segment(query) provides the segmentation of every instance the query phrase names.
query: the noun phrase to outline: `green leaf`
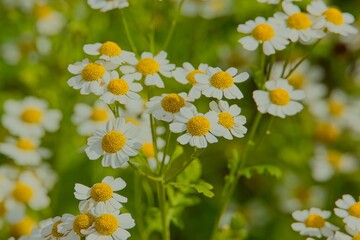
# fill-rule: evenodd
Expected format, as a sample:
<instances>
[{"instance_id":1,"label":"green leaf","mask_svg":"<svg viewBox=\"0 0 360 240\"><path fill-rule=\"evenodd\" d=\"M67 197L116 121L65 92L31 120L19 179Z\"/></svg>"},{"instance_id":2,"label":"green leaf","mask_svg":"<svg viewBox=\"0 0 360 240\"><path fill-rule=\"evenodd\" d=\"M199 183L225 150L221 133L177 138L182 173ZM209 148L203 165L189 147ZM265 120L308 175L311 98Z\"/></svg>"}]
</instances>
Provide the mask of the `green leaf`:
<instances>
[{"instance_id":1,"label":"green leaf","mask_svg":"<svg viewBox=\"0 0 360 240\"><path fill-rule=\"evenodd\" d=\"M182 183L188 183L197 182L201 177L202 171L202 167L200 162L199 159L194 159L189 165L177 178L177 182Z\"/></svg>"},{"instance_id":2,"label":"green leaf","mask_svg":"<svg viewBox=\"0 0 360 240\"><path fill-rule=\"evenodd\" d=\"M181 189L186 191L187 190L190 188L191 189L195 189L197 192L202 194L207 197L212 198L214 195L214 193L210 190L214 188L213 187L212 185L202 180L201 179L198 183L190 184L184 184L176 182L173 182L170 184L176 188Z\"/></svg>"},{"instance_id":3,"label":"green leaf","mask_svg":"<svg viewBox=\"0 0 360 240\"><path fill-rule=\"evenodd\" d=\"M282 172L280 168L276 166L272 165L264 164L265 165L261 165L251 166L247 167L240 170L240 176L243 176L250 179L254 172L255 173L262 175L268 174L276 178L280 178L282 176Z\"/></svg>"},{"instance_id":4,"label":"green leaf","mask_svg":"<svg viewBox=\"0 0 360 240\"><path fill-rule=\"evenodd\" d=\"M175 159L179 157L183 154L184 150L182 146L177 145L175 149L173 154L172 155L172 159Z\"/></svg>"}]
</instances>

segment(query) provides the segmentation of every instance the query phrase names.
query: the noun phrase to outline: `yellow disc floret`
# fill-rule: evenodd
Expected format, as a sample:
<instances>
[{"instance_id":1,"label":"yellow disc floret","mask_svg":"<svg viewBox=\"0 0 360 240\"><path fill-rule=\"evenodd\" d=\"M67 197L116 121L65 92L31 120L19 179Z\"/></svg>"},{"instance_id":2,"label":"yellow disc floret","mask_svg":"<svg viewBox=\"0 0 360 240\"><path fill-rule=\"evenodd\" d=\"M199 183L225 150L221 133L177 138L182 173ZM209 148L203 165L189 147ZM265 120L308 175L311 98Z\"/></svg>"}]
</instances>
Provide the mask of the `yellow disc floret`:
<instances>
[{"instance_id":1,"label":"yellow disc floret","mask_svg":"<svg viewBox=\"0 0 360 240\"><path fill-rule=\"evenodd\" d=\"M266 23L262 23L258 25L253 29L252 34L255 39L261 42L268 41L272 39L274 37L275 33L274 29L268 24Z\"/></svg>"},{"instance_id":2,"label":"yellow disc floret","mask_svg":"<svg viewBox=\"0 0 360 240\"><path fill-rule=\"evenodd\" d=\"M147 156L145 157L152 158L156 155L155 154L154 147L152 143L148 142L147 142L143 144L141 148L141 151Z\"/></svg>"},{"instance_id":3,"label":"yellow disc floret","mask_svg":"<svg viewBox=\"0 0 360 240\"><path fill-rule=\"evenodd\" d=\"M234 118L230 113L226 112L222 112L218 114L219 119L218 122L221 125L228 129L231 129L234 125L235 123Z\"/></svg>"},{"instance_id":4,"label":"yellow disc floret","mask_svg":"<svg viewBox=\"0 0 360 240\"><path fill-rule=\"evenodd\" d=\"M323 217L317 214L310 214L305 221L306 226L312 228L321 228L325 226L325 221Z\"/></svg>"},{"instance_id":5,"label":"yellow disc floret","mask_svg":"<svg viewBox=\"0 0 360 240\"><path fill-rule=\"evenodd\" d=\"M62 223L60 219L59 222L58 220L55 224L54 222L51 233L53 237L60 238L64 236L64 234L58 232L58 225Z\"/></svg>"},{"instance_id":6,"label":"yellow disc floret","mask_svg":"<svg viewBox=\"0 0 360 240\"><path fill-rule=\"evenodd\" d=\"M103 74L104 76L106 70L105 67L97 63L88 63L81 72L83 80L88 81L96 81L103 77Z\"/></svg>"},{"instance_id":7,"label":"yellow disc floret","mask_svg":"<svg viewBox=\"0 0 360 240\"><path fill-rule=\"evenodd\" d=\"M4 202L0 202L0 217L4 216L7 210L6 209L5 203Z\"/></svg>"},{"instance_id":8,"label":"yellow disc floret","mask_svg":"<svg viewBox=\"0 0 360 240\"><path fill-rule=\"evenodd\" d=\"M13 197L18 201L24 203L28 203L31 199L32 198L34 193L32 188L28 185L22 182L18 182L15 186L12 192Z\"/></svg>"},{"instance_id":9,"label":"yellow disc floret","mask_svg":"<svg viewBox=\"0 0 360 240\"><path fill-rule=\"evenodd\" d=\"M106 41L108 42L103 43L99 49L99 51L101 55L105 55L111 57L117 56L120 55L121 52L121 48L115 43L111 41Z\"/></svg>"},{"instance_id":10,"label":"yellow disc floret","mask_svg":"<svg viewBox=\"0 0 360 240\"><path fill-rule=\"evenodd\" d=\"M127 82L123 79L114 79L112 80L111 80L107 88L109 92L113 93L115 95L125 95L129 90L129 86Z\"/></svg>"},{"instance_id":11,"label":"yellow disc floret","mask_svg":"<svg viewBox=\"0 0 360 240\"><path fill-rule=\"evenodd\" d=\"M360 218L360 202L357 202L355 203L349 207L348 211L350 215L356 217L356 218Z\"/></svg>"},{"instance_id":12,"label":"yellow disc floret","mask_svg":"<svg viewBox=\"0 0 360 240\"><path fill-rule=\"evenodd\" d=\"M121 132L117 131L111 131L104 135L104 136L102 139L102 147L105 152L110 153L115 153L122 149L124 146L126 142L126 138Z\"/></svg>"},{"instance_id":13,"label":"yellow disc floret","mask_svg":"<svg viewBox=\"0 0 360 240\"><path fill-rule=\"evenodd\" d=\"M332 100L331 99L328 103L328 107L329 113L333 116L337 117L341 117L343 115L344 109L344 104L340 102Z\"/></svg>"},{"instance_id":14,"label":"yellow disc floret","mask_svg":"<svg viewBox=\"0 0 360 240\"><path fill-rule=\"evenodd\" d=\"M319 122L315 127L315 136L318 140L326 142L332 142L339 138L340 134L340 130L334 125L330 123L326 122Z\"/></svg>"},{"instance_id":15,"label":"yellow disc floret","mask_svg":"<svg viewBox=\"0 0 360 240\"><path fill-rule=\"evenodd\" d=\"M107 236L111 235L118 229L119 225L119 223L117 219L114 215L110 214L103 214L96 218L95 223L95 228L98 233L102 235L107 235Z\"/></svg>"},{"instance_id":16,"label":"yellow disc floret","mask_svg":"<svg viewBox=\"0 0 360 240\"><path fill-rule=\"evenodd\" d=\"M151 75L157 73L159 70L160 66L158 62L152 58L144 58L140 60L136 66L137 71L143 74L144 75Z\"/></svg>"},{"instance_id":17,"label":"yellow disc floret","mask_svg":"<svg viewBox=\"0 0 360 240\"><path fill-rule=\"evenodd\" d=\"M137 126L141 125L140 124L138 120L134 118L130 117L126 117L128 118L125 118L125 122L127 123L131 123Z\"/></svg>"},{"instance_id":18,"label":"yellow disc floret","mask_svg":"<svg viewBox=\"0 0 360 240\"><path fill-rule=\"evenodd\" d=\"M193 70L193 71L189 73L186 77L186 78L189 82L191 85L195 85L197 82L195 78L195 74L204 74L206 73L200 70Z\"/></svg>"},{"instance_id":19,"label":"yellow disc floret","mask_svg":"<svg viewBox=\"0 0 360 240\"><path fill-rule=\"evenodd\" d=\"M277 88L277 89L270 91L269 95L270 97L271 102L277 105L282 106L287 105L290 101L290 97L289 93L285 90L281 88Z\"/></svg>"},{"instance_id":20,"label":"yellow disc floret","mask_svg":"<svg viewBox=\"0 0 360 240\"><path fill-rule=\"evenodd\" d=\"M17 239L21 237L22 236L28 236L30 235L32 230L35 226L35 223L33 219L29 217L25 217L20 221L16 223L11 225L10 228L11 232L11 236L15 237Z\"/></svg>"},{"instance_id":21,"label":"yellow disc floret","mask_svg":"<svg viewBox=\"0 0 360 240\"><path fill-rule=\"evenodd\" d=\"M357 234L353 236L352 240L360 240L360 234Z\"/></svg>"},{"instance_id":22,"label":"yellow disc floret","mask_svg":"<svg viewBox=\"0 0 360 240\"><path fill-rule=\"evenodd\" d=\"M107 110L103 108L98 108L96 107L92 109L92 112L90 117L91 119L92 120L96 122L103 122L108 120L109 119L109 115Z\"/></svg>"},{"instance_id":23,"label":"yellow disc floret","mask_svg":"<svg viewBox=\"0 0 360 240\"><path fill-rule=\"evenodd\" d=\"M343 23L343 19L342 12L339 10L335 8L329 8L322 14L324 15L326 20L336 25L342 25Z\"/></svg>"},{"instance_id":24,"label":"yellow disc floret","mask_svg":"<svg viewBox=\"0 0 360 240\"><path fill-rule=\"evenodd\" d=\"M298 30L302 30L310 28L312 23L311 20L307 14L299 12L299 13L292 14L291 17L290 15L286 21L287 25L291 28L297 29Z\"/></svg>"},{"instance_id":25,"label":"yellow disc floret","mask_svg":"<svg viewBox=\"0 0 360 240\"><path fill-rule=\"evenodd\" d=\"M215 87L216 88L221 89L221 90L229 88L234 85L234 80L232 76L228 73L224 71L219 71L221 72L216 73L211 77L210 81L211 85Z\"/></svg>"},{"instance_id":26,"label":"yellow disc floret","mask_svg":"<svg viewBox=\"0 0 360 240\"><path fill-rule=\"evenodd\" d=\"M39 19L43 19L49 16L53 13L53 10L51 6L46 4L40 4L42 5L37 4L35 7L35 14L38 20Z\"/></svg>"},{"instance_id":27,"label":"yellow disc floret","mask_svg":"<svg viewBox=\"0 0 360 240\"><path fill-rule=\"evenodd\" d=\"M31 139L23 138L19 138L21 139L18 139L16 143L17 147L21 149L22 150L27 151L31 151L35 149L36 147L34 143L33 143Z\"/></svg>"},{"instance_id":28,"label":"yellow disc floret","mask_svg":"<svg viewBox=\"0 0 360 240\"><path fill-rule=\"evenodd\" d=\"M328 161L334 168L338 169L340 166L342 158L342 154L339 152L334 150L330 150L329 152L328 150L327 157Z\"/></svg>"},{"instance_id":29,"label":"yellow disc floret","mask_svg":"<svg viewBox=\"0 0 360 240\"><path fill-rule=\"evenodd\" d=\"M22 113L20 116L21 120L26 123L31 124L37 124L41 122L43 118L43 114L41 110L37 108L26 108Z\"/></svg>"},{"instance_id":30,"label":"yellow disc floret","mask_svg":"<svg viewBox=\"0 0 360 240\"><path fill-rule=\"evenodd\" d=\"M87 229L94 223L95 219L96 218L92 215L88 213L84 213L77 215L73 223L73 229L76 234L81 237L85 237L85 235L81 233L81 230Z\"/></svg>"},{"instance_id":31,"label":"yellow disc floret","mask_svg":"<svg viewBox=\"0 0 360 240\"><path fill-rule=\"evenodd\" d=\"M108 200L112 198L113 192L112 188L108 184L104 183L95 183L91 189L90 194L91 198L96 202L103 202Z\"/></svg>"},{"instance_id":32,"label":"yellow disc floret","mask_svg":"<svg viewBox=\"0 0 360 240\"><path fill-rule=\"evenodd\" d=\"M209 132L211 127L210 122L206 117L202 116L194 116L188 121L187 126L187 132L194 136L202 136Z\"/></svg>"},{"instance_id":33,"label":"yellow disc floret","mask_svg":"<svg viewBox=\"0 0 360 240\"><path fill-rule=\"evenodd\" d=\"M295 74L293 75L292 75L287 79L290 85L291 85L296 89L301 89L305 82L305 76L302 74Z\"/></svg>"},{"instance_id":34,"label":"yellow disc floret","mask_svg":"<svg viewBox=\"0 0 360 240\"><path fill-rule=\"evenodd\" d=\"M185 102L184 98L177 94L173 93L167 95L162 99L161 104L162 108L166 111L168 112L175 113L179 112L181 108L185 106Z\"/></svg>"}]
</instances>

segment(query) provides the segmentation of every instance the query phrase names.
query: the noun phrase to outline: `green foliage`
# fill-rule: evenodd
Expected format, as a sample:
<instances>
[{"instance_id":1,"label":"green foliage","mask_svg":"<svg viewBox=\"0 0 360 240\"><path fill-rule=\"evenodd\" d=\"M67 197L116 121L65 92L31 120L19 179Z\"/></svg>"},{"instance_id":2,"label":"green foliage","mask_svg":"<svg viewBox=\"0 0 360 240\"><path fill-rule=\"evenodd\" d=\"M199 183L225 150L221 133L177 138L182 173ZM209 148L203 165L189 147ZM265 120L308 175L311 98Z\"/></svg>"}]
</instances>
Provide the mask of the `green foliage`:
<instances>
[{"instance_id":1,"label":"green foliage","mask_svg":"<svg viewBox=\"0 0 360 240\"><path fill-rule=\"evenodd\" d=\"M282 171L280 167L273 165L265 164L263 165L258 165L246 167L240 170L240 175L245 177L249 179L250 178L256 173L260 175L265 175L267 174L271 176L276 178L280 178L282 175Z\"/></svg>"}]
</instances>

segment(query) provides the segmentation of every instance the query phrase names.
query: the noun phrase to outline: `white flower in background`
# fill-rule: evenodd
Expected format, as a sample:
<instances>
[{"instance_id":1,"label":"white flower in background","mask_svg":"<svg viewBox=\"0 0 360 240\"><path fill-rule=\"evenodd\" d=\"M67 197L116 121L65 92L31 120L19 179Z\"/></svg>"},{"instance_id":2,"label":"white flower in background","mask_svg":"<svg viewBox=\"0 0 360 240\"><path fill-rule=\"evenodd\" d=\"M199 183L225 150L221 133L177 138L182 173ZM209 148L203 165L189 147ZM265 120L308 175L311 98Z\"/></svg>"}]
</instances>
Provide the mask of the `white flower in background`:
<instances>
[{"instance_id":1,"label":"white flower in background","mask_svg":"<svg viewBox=\"0 0 360 240\"><path fill-rule=\"evenodd\" d=\"M0 166L0 183L1 185L1 180L8 179L12 181L16 180L18 177L20 173L20 169L12 165L7 164L3 164L1 165ZM3 187L2 185L0 189L5 189L4 185ZM1 197L1 190L0 192L0 199Z\"/></svg>"},{"instance_id":2,"label":"white flower in background","mask_svg":"<svg viewBox=\"0 0 360 240\"><path fill-rule=\"evenodd\" d=\"M46 240L52 240L65 239L67 233L61 233L58 231L58 227L62 222L62 217L58 216L55 217L47 221L47 225L41 229L41 234L43 239Z\"/></svg>"},{"instance_id":3,"label":"white flower in background","mask_svg":"<svg viewBox=\"0 0 360 240\"><path fill-rule=\"evenodd\" d=\"M44 240L44 237L42 236L42 232L44 229L45 228L50 225L53 224L53 219L51 218L40 221L35 225L37 225L35 229L34 227L29 235L20 237L19 240ZM8 239L11 240L16 240L14 239ZM52 240L57 240L56 238ZM60 239L62 239L61 237Z\"/></svg>"},{"instance_id":4,"label":"white flower in background","mask_svg":"<svg viewBox=\"0 0 360 240\"><path fill-rule=\"evenodd\" d=\"M242 138L247 131L247 128L243 125L247 122L245 116L241 115L240 116L241 109L236 104L229 106L228 102L220 100L218 104L214 101L210 102L210 109L215 112L218 116L219 119L217 123L225 128L224 133L224 138L231 140L232 140L234 136L238 138Z\"/></svg>"},{"instance_id":5,"label":"white flower in background","mask_svg":"<svg viewBox=\"0 0 360 240\"><path fill-rule=\"evenodd\" d=\"M96 9L100 9L101 12L104 12L115 9L121 9L129 6L129 4L127 0L87 0L87 1L91 8Z\"/></svg>"},{"instance_id":6,"label":"white flower in background","mask_svg":"<svg viewBox=\"0 0 360 240\"><path fill-rule=\"evenodd\" d=\"M62 217L62 223L60 223L57 227L59 233L66 234L66 240L82 240L80 239L87 236L81 232L85 230L86 230L94 224L95 218L91 213L81 213L75 216L71 214L64 214Z\"/></svg>"},{"instance_id":7,"label":"white flower in background","mask_svg":"<svg viewBox=\"0 0 360 240\"><path fill-rule=\"evenodd\" d=\"M90 136L94 134L96 130L100 129L100 128L104 127L109 120L113 119L113 115L111 111L107 105L102 101L96 101L92 107L88 105L83 103L79 103L75 105L74 110L74 114L72 115L72 119L73 123L77 125L77 130L80 135L85 136Z\"/></svg>"},{"instance_id":8,"label":"white flower in background","mask_svg":"<svg viewBox=\"0 0 360 240\"><path fill-rule=\"evenodd\" d=\"M61 119L62 115L59 110L52 110L48 109L48 103L44 100L33 97L27 97L22 100L18 101L14 100L7 100L4 104L5 113L2 117L2 122L5 127L14 135L25 137L29 136L36 137L42 137L45 133L45 131L54 132L59 128L59 123Z\"/></svg>"},{"instance_id":9,"label":"white flower in background","mask_svg":"<svg viewBox=\"0 0 360 240\"><path fill-rule=\"evenodd\" d=\"M360 231L357 229L353 229L347 226L345 226L345 228L346 232L350 235L337 231L334 236L334 240L356 240L360 239Z\"/></svg>"},{"instance_id":10,"label":"white flower in background","mask_svg":"<svg viewBox=\"0 0 360 240\"><path fill-rule=\"evenodd\" d=\"M168 78L172 77L171 71L174 70L175 66L174 64L169 64L169 60L166 59L167 55L166 51L160 51L157 55L153 56L153 54L149 52L145 52L141 54L141 59L135 63L131 65L121 66L120 69L125 75L129 74L134 76L135 80L140 80L145 75L145 80L144 82L146 86L154 85L160 88L165 88L164 83L160 76L160 74Z\"/></svg>"},{"instance_id":11,"label":"white flower in background","mask_svg":"<svg viewBox=\"0 0 360 240\"><path fill-rule=\"evenodd\" d=\"M16 164L21 165L38 165L42 159L51 157L51 151L47 149L39 147L40 143L39 139L31 138L26 138L20 137L16 139L14 138L8 138L5 143L0 143L0 153L2 153L15 161Z\"/></svg>"},{"instance_id":12,"label":"white flower in background","mask_svg":"<svg viewBox=\"0 0 360 240\"><path fill-rule=\"evenodd\" d=\"M333 123L328 121L317 121L315 125L314 132L314 136L318 141L323 142L330 143L335 141L338 140L342 132L340 128Z\"/></svg>"},{"instance_id":13,"label":"white flower in background","mask_svg":"<svg viewBox=\"0 0 360 240\"><path fill-rule=\"evenodd\" d=\"M346 153L342 153L338 151L330 149L327 149L323 146L318 146L316 149L315 155L310 161L312 171L312 175L315 180L320 181L326 181L330 179L336 172L342 173L344 174L353 172L357 170L358 166L357 159L351 155Z\"/></svg>"},{"instance_id":14,"label":"white flower in background","mask_svg":"<svg viewBox=\"0 0 360 240\"><path fill-rule=\"evenodd\" d=\"M18 43L11 41L10 41L2 44L1 45L1 53L0 51L1 56L5 62L7 64L11 65L15 65L19 63L21 59L22 56L20 48Z\"/></svg>"},{"instance_id":15,"label":"white flower in background","mask_svg":"<svg viewBox=\"0 0 360 240\"><path fill-rule=\"evenodd\" d=\"M198 15L204 18L209 19L210 19L222 16L229 14L232 10L233 0L187 0L189 1L185 1L182 7L182 14L186 16L193 17Z\"/></svg>"},{"instance_id":16,"label":"white flower in background","mask_svg":"<svg viewBox=\"0 0 360 240\"><path fill-rule=\"evenodd\" d=\"M135 64L137 61L133 52L126 51L122 49L119 45L114 42L110 41L106 41L105 43L85 44L83 48L84 52L90 55L94 55L95 56L100 55L100 59L106 60L111 62L117 65L120 65L124 63L124 62L132 64Z\"/></svg>"},{"instance_id":17,"label":"white flower in background","mask_svg":"<svg viewBox=\"0 0 360 240\"><path fill-rule=\"evenodd\" d=\"M331 211L324 211L318 208L312 208L309 210L299 210L292 213L293 218L298 222L292 224L291 226L293 230L299 232L303 236L313 236L318 238L325 237L329 237L333 236L334 232L338 230L338 228L325 220L331 216Z\"/></svg>"},{"instance_id":18,"label":"white flower in background","mask_svg":"<svg viewBox=\"0 0 360 240\"><path fill-rule=\"evenodd\" d=\"M99 60L95 62L91 62L87 59L84 59L83 61L68 65L68 71L76 76L71 77L67 82L69 86L75 89L80 89L80 94L86 95L92 93L99 95L103 94L104 90L104 86L105 80L109 80L110 76L109 71L115 69L116 65L112 64L111 62L107 62L104 60Z\"/></svg>"},{"instance_id":19,"label":"white flower in background","mask_svg":"<svg viewBox=\"0 0 360 240\"><path fill-rule=\"evenodd\" d=\"M3 199L2 201L0 198L0 228L8 223L15 223L21 220L25 215L25 206L16 204L14 201Z\"/></svg>"},{"instance_id":20,"label":"white flower in background","mask_svg":"<svg viewBox=\"0 0 360 240\"><path fill-rule=\"evenodd\" d=\"M106 167L110 166L113 168L117 168L119 167L128 161L130 157L136 156L141 145L136 139L139 132L138 128L134 124L130 123L125 123L125 118L118 118L113 121L109 121L104 128L96 131L94 135L88 139L87 147L85 151L90 160L95 160L102 156L102 166Z\"/></svg>"},{"instance_id":21,"label":"white flower in background","mask_svg":"<svg viewBox=\"0 0 360 240\"><path fill-rule=\"evenodd\" d=\"M274 17L280 24L284 25L285 30L289 39L293 42L300 40L301 42L306 43L313 42L313 40L322 38L326 34L321 30L312 28L313 22L312 16L311 16L306 13L301 12L300 8L296 5L290 2L282 2L282 6L284 13L282 12L275 13Z\"/></svg>"},{"instance_id":22,"label":"white flower in background","mask_svg":"<svg viewBox=\"0 0 360 240\"><path fill-rule=\"evenodd\" d=\"M41 182L44 187L49 190L52 189L56 182L58 177L57 174L52 168L50 164L42 162L38 167L32 168L32 170L37 177Z\"/></svg>"},{"instance_id":23,"label":"white flower in background","mask_svg":"<svg viewBox=\"0 0 360 240\"><path fill-rule=\"evenodd\" d=\"M125 75L120 78L117 71L112 71L110 74L110 80L105 82L105 90L103 95L99 98L108 104L112 104L116 101L122 104L126 104L130 99L137 100L142 97L136 92L140 92L143 88L142 85L138 83L134 83L134 76L130 75Z\"/></svg>"},{"instance_id":24,"label":"white flower in background","mask_svg":"<svg viewBox=\"0 0 360 240\"><path fill-rule=\"evenodd\" d=\"M194 105L189 102L189 99L186 93L171 93L167 94L163 94L160 96L155 96L150 99L146 104L147 108L146 113L151 114L152 114L154 118L167 122L172 122L174 119L175 115L179 113L181 108L185 107L188 108L194 108Z\"/></svg>"},{"instance_id":25,"label":"white flower in background","mask_svg":"<svg viewBox=\"0 0 360 240\"><path fill-rule=\"evenodd\" d=\"M191 147L192 146L199 148L206 148L208 143L214 143L218 141L215 136L224 136L224 129L218 123L218 116L213 112L209 112L205 114L197 113L196 109L188 108L182 108L179 114L175 116L174 122L170 124L170 130L175 133L179 133L186 132L177 138L177 140L180 144L184 145L189 143Z\"/></svg>"},{"instance_id":26,"label":"white flower in background","mask_svg":"<svg viewBox=\"0 0 360 240\"><path fill-rule=\"evenodd\" d=\"M243 94L235 84L240 83L246 81L249 77L249 73L245 72L238 74L238 70L235 68L230 68L223 72L220 68L215 68L209 67L206 71L206 75L200 74L196 74L195 78L197 82L194 87L201 91L201 93L207 97L213 97L221 100L224 96L227 99L239 99L243 98ZM191 98L195 98L195 95L189 95Z\"/></svg>"},{"instance_id":27,"label":"white flower in background","mask_svg":"<svg viewBox=\"0 0 360 240\"><path fill-rule=\"evenodd\" d=\"M284 28L280 25L272 17L268 20L262 17L257 17L255 21L249 20L244 24L240 24L236 30L241 33L251 34L242 38L239 41L245 49L252 51L256 50L258 48L259 44L262 45L263 51L265 55L271 55L275 53L275 50L283 50L289 42L286 38L287 34Z\"/></svg>"},{"instance_id":28,"label":"white flower in background","mask_svg":"<svg viewBox=\"0 0 360 240\"><path fill-rule=\"evenodd\" d=\"M343 218L343 222L349 227L353 229L360 229L360 201L356 202L354 198L350 195L346 194L347 195L343 195L341 199L338 199L335 203L338 208L335 208L334 211L337 216L341 218Z\"/></svg>"},{"instance_id":29,"label":"white flower in background","mask_svg":"<svg viewBox=\"0 0 360 240\"><path fill-rule=\"evenodd\" d=\"M336 33L345 36L357 34L358 30L354 27L349 24L354 23L354 18L351 14L347 13L343 13L338 9L333 7L329 7L321 0L315 0L310 3L307 7L307 11L311 14L317 18L314 23L314 28L321 29L326 29L330 32Z\"/></svg>"},{"instance_id":30,"label":"white flower in background","mask_svg":"<svg viewBox=\"0 0 360 240\"><path fill-rule=\"evenodd\" d=\"M18 239L19 240L23 240L24 238L24 236L29 236L36 227L36 221L32 218L30 216L26 216L19 221L18 222L9 224L9 227L12 238L8 239L10 240L14 240ZM35 240L31 238L30 240ZM36 240L40 240L40 239L34 239ZM43 240L42 238L41 239L42 240Z\"/></svg>"},{"instance_id":31,"label":"white flower in background","mask_svg":"<svg viewBox=\"0 0 360 240\"><path fill-rule=\"evenodd\" d=\"M267 91L261 90L255 90L253 93L253 97L257 105L258 110L262 113L266 113L283 118L287 115L292 116L299 112L303 109L303 106L296 101L304 99L305 95L303 90L296 90L289 84L287 80L279 78L280 79L267 81L265 84Z\"/></svg>"},{"instance_id":32,"label":"white flower in background","mask_svg":"<svg viewBox=\"0 0 360 240\"><path fill-rule=\"evenodd\" d=\"M60 33L63 28L65 24L65 19L63 15L59 12L54 10L49 4L41 3L37 3L35 7L35 14L37 19L36 26L39 33L43 35L55 35Z\"/></svg>"},{"instance_id":33,"label":"white flower in background","mask_svg":"<svg viewBox=\"0 0 360 240\"><path fill-rule=\"evenodd\" d=\"M280 3L281 0L256 0L261 3L276 4ZM302 0L283 0L283 2L289 2L300 1Z\"/></svg>"},{"instance_id":34,"label":"white flower in background","mask_svg":"<svg viewBox=\"0 0 360 240\"><path fill-rule=\"evenodd\" d=\"M127 198L120 195L114 192L124 189L126 186L126 182L122 178L118 178L114 179L112 176L108 176L103 179L101 183L96 183L90 188L84 185L80 184L75 184L75 190L74 194L76 199L81 200L80 205L79 203L79 208L81 212L89 212L93 208L101 208L105 207L110 212L117 210L121 208L123 203L127 202Z\"/></svg>"}]
</instances>

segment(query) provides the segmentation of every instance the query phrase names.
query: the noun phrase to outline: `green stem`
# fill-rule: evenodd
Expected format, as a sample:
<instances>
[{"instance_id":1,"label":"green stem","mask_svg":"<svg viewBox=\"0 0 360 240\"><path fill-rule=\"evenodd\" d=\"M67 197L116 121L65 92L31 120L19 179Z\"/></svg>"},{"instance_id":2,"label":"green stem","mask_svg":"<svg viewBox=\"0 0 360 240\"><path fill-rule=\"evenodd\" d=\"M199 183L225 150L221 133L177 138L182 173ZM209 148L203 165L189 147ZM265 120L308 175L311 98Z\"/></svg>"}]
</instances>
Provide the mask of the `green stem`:
<instances>
[{"instance_id":1,"label":"green stem","mask_svg":"<svg viewBox=\"0 0 360 240\"><path fill-rule=\"evenodd\" d=\"M123 12L121 10L121 16L122 22L125 32L126 35L129 43L133 52L137 55L138 55L138 54L137 50L130 33L128 26L128 24Z\"/></svg>"},{"instance_id":2,"label":"green stem","mask_svg":"<svg viewBox=\"0 0 360 240\"><path fill-rule=\"evenodd\" d=\"M163 153L163 157L161 161L161 167L160 165L159 175L162 175L163 173L165 162L166 157L169 145L170 145L171 133L170 129L168 128L167 127L166 140L165 147Z\"/></svg>"},{"instance_id":3,"label":"green stem","mask_svg":"<svg viewBox=\"0 0 360 240\"><path fill-rule=\"evenodd\" d=\"M150 49L151 53L155 54L155 17L156 13L155 8L156 4L156 0L153 0L153 5L151 18L150 27L149 41Z\"/></svg>"},{"instance_id":4,"label":"green stem","mask_svg":"<svg viewBox=\"0 0 360 240\"><path fill-rule=\"evenodd\" d=\"M144 172L144 171L139 168L133 163L130 161L128 161L129 165L133 168L141 175L149 179L150 180L157 182L159 182L163 181L163 178L162 177L154 176Z\"/></svg>"},{"instance_id":5,"label":"green stem","mask_svg":"<svg viewBox=\"0 0 360 240\"><path fill-rule=\"evenodd\" d=\"M135 206L137 206L135 209L135 213L137 217L137 223L136 223L140 240L144 239L143 232L144 234L144 228L143 217L142 198L142 180L141 180L139 175L134 172L134 186L135 184L134 192L134 196Z\"/></svg>"},{"instance_id":6,"label":"green stem","mask_svg":"<svg viewBox=\"0 0 360 240\"><path fill-rule=\"evenodd\" d=\"M172 22L171 25L171 27L167 36L164 44L162 48L164 51L167 48L173 35L175 28L177 24L177 22L182 6L184 2L184 0L181 0L179 4L176 12Z\"/></svg>"},{"instance_id":7,"label":"green stem","mask_svg":"<svg viewBox=\"0 0 360 240\"><path fill-rule=\"evenodd\" d=\"M163 240L170 240L170 235L169 226L167 218L166 199L165 187L164 182L159 182L157 186L158 191L158 195L159 205L161 212L162 226L162 230Z\"/></svg>"},{"instance_id":8,"label":"green stem","mask_svg":"<svg viewBox=\"0 0 360 240\"><path fill-rule=\"evenodd\" d=\"M283 78L285 74L286 69L290 61L290 58L294 45L295 44L291 43L288 51L287 54L284 65L283 70L282 68L281 78Z\"/></svg>"}]
</instances>

